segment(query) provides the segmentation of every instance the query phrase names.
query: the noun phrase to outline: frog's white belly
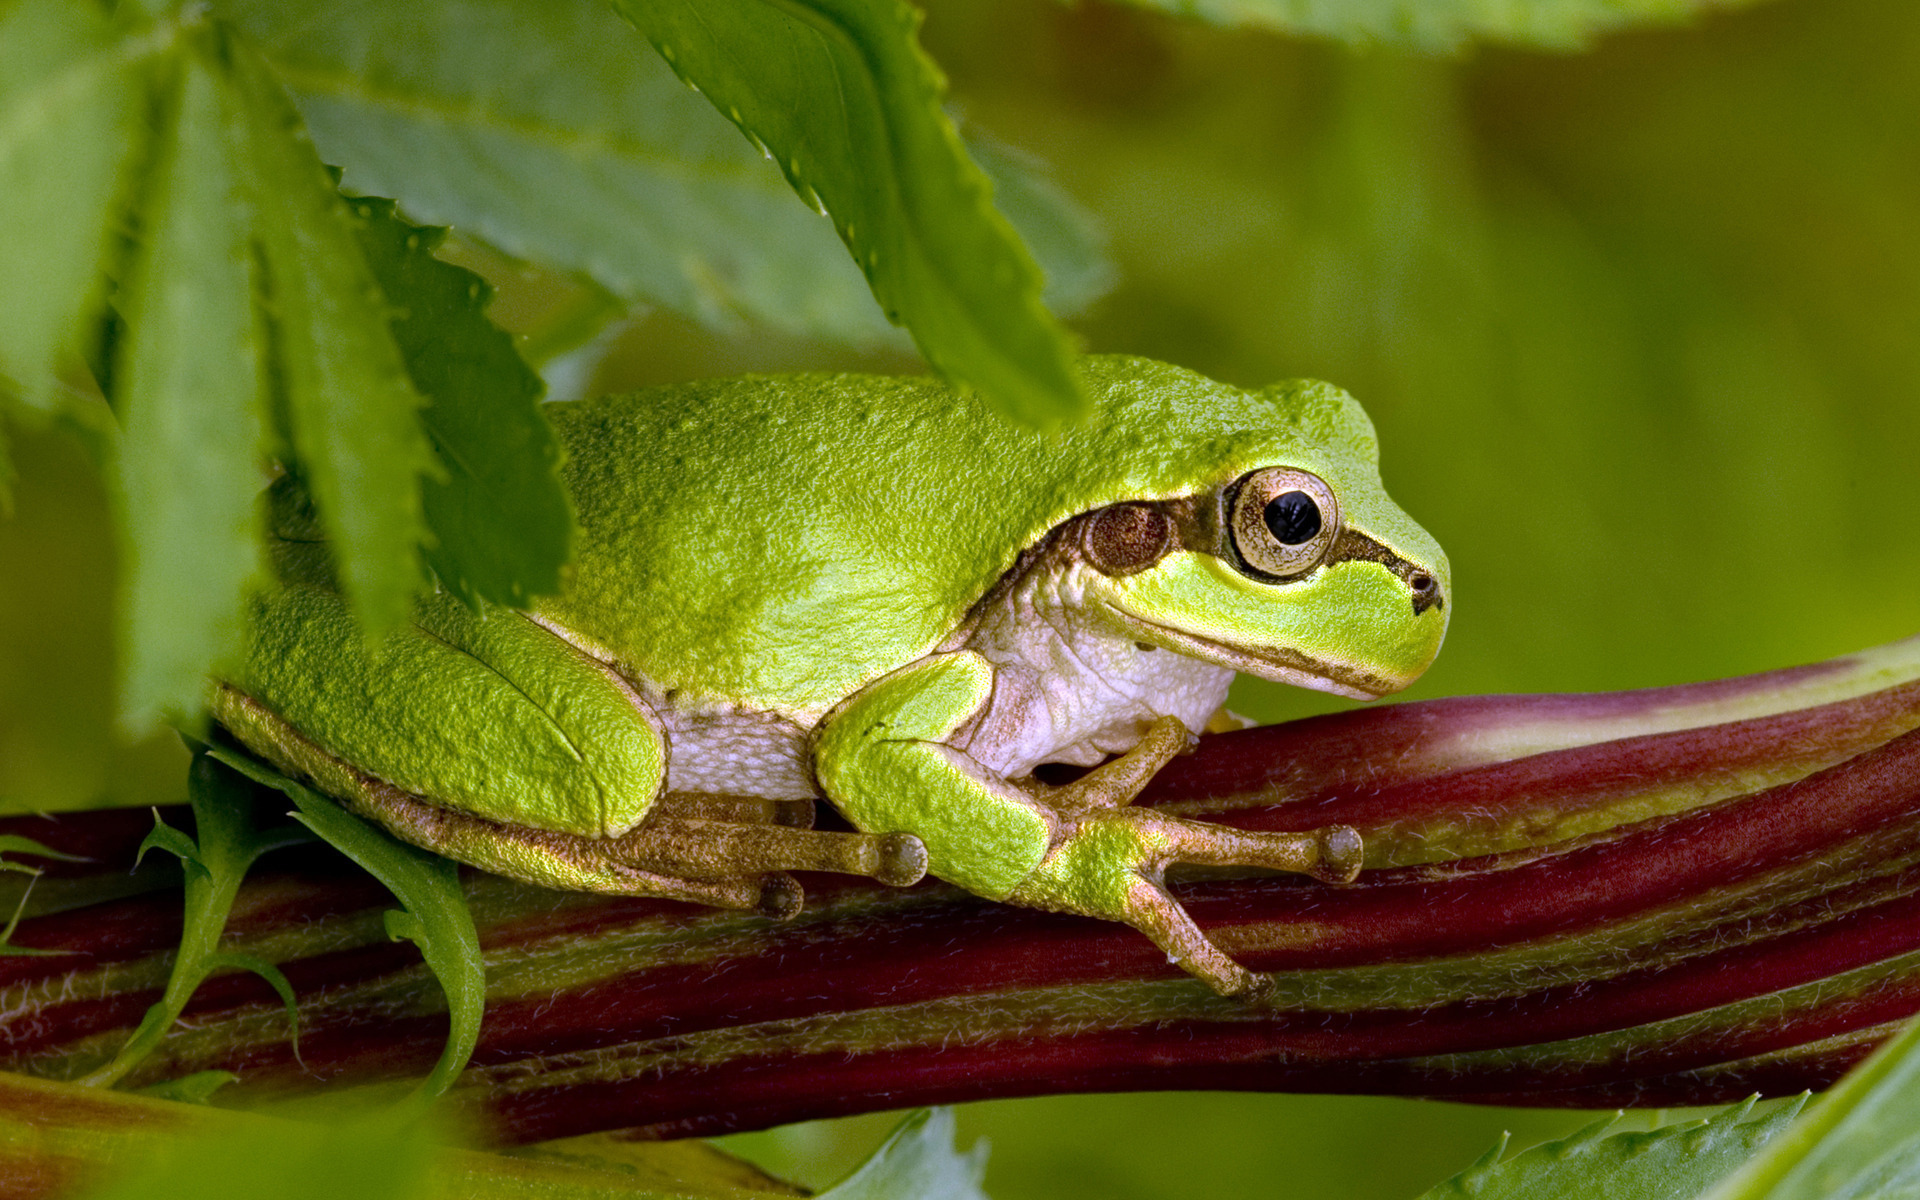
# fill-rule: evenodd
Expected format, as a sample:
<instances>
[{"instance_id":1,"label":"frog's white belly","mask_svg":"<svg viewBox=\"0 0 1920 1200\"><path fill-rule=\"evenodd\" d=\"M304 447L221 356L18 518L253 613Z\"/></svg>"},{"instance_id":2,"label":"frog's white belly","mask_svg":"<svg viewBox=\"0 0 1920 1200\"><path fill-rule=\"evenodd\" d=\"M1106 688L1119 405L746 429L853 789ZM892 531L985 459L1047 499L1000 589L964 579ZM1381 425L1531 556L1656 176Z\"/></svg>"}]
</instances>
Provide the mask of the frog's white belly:
<instances>
[{"instance_id":1,"label":"frog's white belly","mask_svg":"<svg viewBox=\"0 0 1920 1200\"><path fill-rule=\"evenodd\" d=\"M668 752L666 791L757 796L773 799L800 799L820 795L807 755L807 730L793 721L774 713L732 706L716 706L700 711L678 711L661 704L658 710Z\"/></svg>"},{"instance_id":2,"label":"frog's white belly","mask_svg":"<svg viewBox=\"0 0 1920 1200\"><path fill-rule=\"evenodd\" d=\"M998 639L973 647L995 664L995 687L986 709L954 745L985 767L1007 778L1023 778L1044 762L1092 766L1134 747L1157 717L1173 714L1197 735L1224 703L1234 671L1112 634L1073 612L1013 639Z\"/></svg>"},{"instance_id":3,"label":"frog's white belly","mask_svg":"<svg viewBox=\"0 0 1920 1200\"><path fill-rule=\"evenodd\" d=\"M1006 598L975 627L963 646L994 664L995 684L987 705L953 738L953 746L999 777L1022 779L1044 762L1092 766L1132 748L1157 716L1174 715L1198 734L1223 704L1235 672L1166 650L1144 647L1075 609L1044 602L1059 599L1045 587ZM809 758L807 725L777 714L727 705L688 712L663 704L658 709L668 744L667 790L796 799L821 795Z\"/></svg>"}]
</instances>

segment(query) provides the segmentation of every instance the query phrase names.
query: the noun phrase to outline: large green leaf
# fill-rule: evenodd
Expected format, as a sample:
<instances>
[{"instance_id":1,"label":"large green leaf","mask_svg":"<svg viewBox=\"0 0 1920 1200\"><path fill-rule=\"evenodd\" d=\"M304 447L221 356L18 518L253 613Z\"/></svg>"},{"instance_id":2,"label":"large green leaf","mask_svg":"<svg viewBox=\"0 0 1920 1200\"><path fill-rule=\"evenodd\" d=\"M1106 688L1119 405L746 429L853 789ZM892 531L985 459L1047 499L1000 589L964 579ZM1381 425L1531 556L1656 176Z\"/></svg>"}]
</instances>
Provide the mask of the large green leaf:
<instances>
[{"instance_id":1,"label":"large green leaf","mask_svg":"<svg viewBox=\"0 0 1920 1200\"><path fill-rule=\"evenodd\" d=\"M920 14L901 0L614 0L615 7L645 33L673 68L776 159L795 189L827 211L889 318L904 325L934 368L959 385L977 388L1009 415L1040 425L1084 413L1086 404L1071 362L1069 340L1040 303L1041 275L1009 224L992 206L988 180L968 156L939 104L944 81L915 41Z\"/></svg>"},{"instance_id":2,"label":"large green leaf","mask_svg":"<svg viewBox=\"0 0 1920 1200\"><path fill-rule=\"evenodd\" d=\"M743 321L865 346L897 339L828 222L796 202L780 171L666 68L632 28L595 0L438 0L410 5L223 0L218 9L254 37L296 97L325 159L343 166L349 188L396 198L413 217L452 225L513 255L581 273L624 300L661 305L722 328ZM1112 274L1089 220L1022 161L969 140L976 157L994 180L999 206L1032 247L1048 277L1047 301L1059 311L1074 311L1107 289Z\"/></svg>"},{"instance_id":3,"label":"large green leaf","mask_svg":"<svg viewBox=\"0 0 1920 1200\"><path fill-rule=\"evenodd\" d=\"M1620 1115L1598 1122L1569 1137L1530 1148L1502 1162L1503 1142L1464 1172L1424 1193L1418 1200L1544 1200L1575 1195L1590 1200L1684 1200L1700 1193L1788 1128L1803 1105L1805 1097L1752 1118L1753 1099L1726 1108L1709 1119L1665 1126L1651 1131L1613 1132Z\"/></svg>"},{"instance_id":4,"label":"large green leaf","mask_svg":"<svg viewBox=\"0 0 1920 1200\"><path fill-rule=\"evenodd\" d=\"M288 434L305 481L332 543L338 575L363 624L372 632L398 622L422 580L418 549L428 535L419 497L421 478L442 473L416 417L424 401L409 380L390 326L388 305L359 247L357 221L314 154L291 102L265 66L237 39L232 46L235 79L249 116L249 180L275 345L276 374Z\"/></svg>"},{"instance_id":5,"label":"large green leaf","mask_svg":"<svg viewBox=\"0 0 1920 1200\"><path fill-rule=\"evenodd\" d=\"M1832 1200L1836 1198L1894 1200L1920 1193L1920 1019L1915 1019L1820 1098L1798 1125L1757 1154L1740 1170L1703 1195L1702 1200Z\"/></svg>"},{"instance_id":6,"label":"large green leaf","mask_svg":"<svg viewBox=\"0 0 1920 1200\"><path fill-rule=\"evenodd\" d=\"M910 1197L914 1200L988 1200L981 1185L986 1165L988 1145L982 1140L963 1153L955 1145L955 1122L951 1108L923 1109L907 1116L876 1152L847 1178L820 1195L819 1200L888 1200Z\"/></svg>"},{"instance_id":7,"label":"large green leaf","mask_svg":"<svg viewBox=\"0 0 1920 1200\"><path fill-rule=\"evenodd\" d=\"M421 416L446 476L426 483L423 497L426 518L435 539L426 554L443 584L470 603L485 599L514 606L558 589L573 527L572 507L558 476L559 446L539 409L543 384L521 358L510 337L483 315L492 290L476 273L437 260L432 254L446 230L412 226L394 216L392 201L354 200L361 249L394 311L392 330L414 385L429 401Z\"/></svg>"},{"instance_id":8,"label":"large green leaf","mask_svg":"<svg viewBox=\"0 0 1920 1200\"><path fill-rule=\"evenodd\" d=\"M142 61L158 47L148 39L118 36L97 5L59 0L19 0L0 5L0 386L39 406L49 402L59 352L78 343L77 330L90 298L98 295L124 175L139 157L144 134L139 107Z\"/></svg>"},{"instance_id":9,"label":"large green leaf","mask_svg":"<svg viewBox=\"0 0 1920 1200\"><path fill-rule=\"evenodd\" d=\"M144 210L144 233L121 306L128 329L116 378L123 435L120 444L121 624L121 711L124 720L141 727L164 715L182 718L201 706L208 664L238 646L247 581L260 568L258 497L264 451L261 349L252 301L250 215L239 181L239 119L220 79L195 54L182 61Z\"/></svg>"},{"instance_id":10,"label":"large green leaf","mask_svg":"<svg viewBox=\"0 0 1920 1200\"><path fill-rule=\"evenodd\" d=\"M1256 26L1362 44L1384 44L1424 50L1454 50L1473 39L1566 49L1582 47L1601 34L1638 25L1676 23L1752 0L1130 0L1137 5L1222 24Z\"/></svg>"}]
</instances>

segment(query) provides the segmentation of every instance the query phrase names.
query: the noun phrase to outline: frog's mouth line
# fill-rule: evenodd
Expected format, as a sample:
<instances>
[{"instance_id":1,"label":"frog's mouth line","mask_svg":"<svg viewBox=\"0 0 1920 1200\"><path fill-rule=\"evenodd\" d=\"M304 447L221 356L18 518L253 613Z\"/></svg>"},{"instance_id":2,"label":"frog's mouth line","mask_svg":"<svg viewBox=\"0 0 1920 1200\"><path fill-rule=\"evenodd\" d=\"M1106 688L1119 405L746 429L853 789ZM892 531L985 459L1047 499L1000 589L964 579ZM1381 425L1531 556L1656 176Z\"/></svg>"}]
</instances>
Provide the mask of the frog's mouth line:
<instances>
[{"instance_id":1,"label":"frog's mouth line","mask_svg":"<svg viewBox=\"0 0 1920 1200\"><path fill-rule=\"evenodd\" d=\"M1108 604L1104 607L1134 633L1175 652L1263 678L1359 700L1374 700L1405 687L1405 682L1394 682L1376 673L1317 658L1298 651L1278 650L1262 653L1231 646L1155 623Z\"/></svg>"}]
</instances>

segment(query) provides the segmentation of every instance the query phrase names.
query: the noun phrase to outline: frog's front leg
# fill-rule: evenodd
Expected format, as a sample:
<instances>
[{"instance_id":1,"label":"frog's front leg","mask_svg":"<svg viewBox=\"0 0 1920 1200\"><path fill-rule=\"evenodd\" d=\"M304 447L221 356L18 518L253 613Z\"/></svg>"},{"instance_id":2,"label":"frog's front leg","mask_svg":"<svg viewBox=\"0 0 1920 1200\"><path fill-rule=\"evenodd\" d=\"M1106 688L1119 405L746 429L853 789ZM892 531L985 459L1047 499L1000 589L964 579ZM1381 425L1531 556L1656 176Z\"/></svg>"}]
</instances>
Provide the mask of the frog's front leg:
<instances>
[{"instance_id":1,"label":"frog's front leg","mask_svg":"<svg viewBox=\"0 0 1920 1200\"><path fill-rule=\"evenodd\" d=\"M816 748L816 769L824 788L857 827L870 832L910 832L926 843L930 873L989 898L1041 909L1121 920L1146 934L1175 962L1225 995L1256 989L1260 979L1212 944L1164 887L1163 872L1170 863L1253 866L1309 873L1329 880L1350 881L1360 869L1361 841L1351 827L1337 826L1307 833L1249 833L1131 807L1131 801L1157 770L1186 747L1188 734L1177 717L1161 717L1133 750L1064 788L1046 789L1005 780L946 743L987 701L993 684L992 667L977 654L965 651L928 657L869 686L824 724Z\"/></svg>"}]
</instances>

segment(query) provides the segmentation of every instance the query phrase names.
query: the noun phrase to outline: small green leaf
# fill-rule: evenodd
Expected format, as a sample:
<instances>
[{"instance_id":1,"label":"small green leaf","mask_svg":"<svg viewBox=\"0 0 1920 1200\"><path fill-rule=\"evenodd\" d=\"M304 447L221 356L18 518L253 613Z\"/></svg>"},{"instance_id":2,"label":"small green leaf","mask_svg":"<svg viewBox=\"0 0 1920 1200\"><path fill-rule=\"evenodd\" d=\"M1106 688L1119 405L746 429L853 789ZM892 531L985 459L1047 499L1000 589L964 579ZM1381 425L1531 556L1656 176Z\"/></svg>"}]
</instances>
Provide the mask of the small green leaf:
<instances>
[{"instance_id":1,"label":"small green leaf","mask_svg":"<svg viewBox=\"0 0 1920 1200\"><path fill-rule=\"evenodd\" d=\"M156 810L154 814L155 825L137 849L135 864L136 870L149 850L158 849L173 854L180 859L183 869L208 880L212 876L199 858L199 851L193 840L183 832L165 823Z\"/></svg>"},{"instance_id":2,"label":"small green leaf","mask_svg":"<svg viewBox=\"0 0 1920 1200\"><path fill-rule=\"evenodd\" d=\"M0 320L0 377L11 377L18 395L30 405L48 406L60 353L78 344L78 332L90 301L97 296L126 174L142 153L141 59L159 48L153 42L118 37L98 5L58 0L24 0L0 7L0 291L6 316Z\"/></svg>"},{"instance_id":3,"label":"small green leaf","mask_svg":"<svg viewBox=\"0 0 1920 1200\"><path fill-rule=\"evenodd\" d=\"M1224 25L1243 25L1329 38L1361 45L1382 44L1426 51L1456 50L1473 40L1567 49L1583 47L1602 34L1635 26L1678 24L1733 5L1743 0L1515 0L1491 5L1483 0L1131 0L1135 5Z\"/></svg>"},{"instance_id":4,"label":"small green leaf","mask_svg":"<svg viewBox=\"0 0 1920 1200\"><path fill-rule=\"evenodd\" d=\"M272 963L256 955L234 952L222 952L211 957L208 961L209 970L227 969L248 971L269 984L280 998L287 1014L291 1031L290 1038L296 1060L299 1054L299 1017L297 999L290 982L282 971Z\"/></svg>"},{"instance_id":5,"label":"small green leaf","mask_svg":"<svg viewBox=\"0 0 1920 1200\"><path fill-rule=\"evenodd\" d=\"M12 944L11 940L26 909L34 885L41 873L40 869L26 864L0 859L0 871L24 874L30 876L18 899L14 910L0 933L0 956L30 957L68 954L69 950L18 946ZM75 862L88 861L81 857L56 851L34 840L18 835L0 835L0 854L21 853L62 861Z\"/></svg>"},{"instance_id":6,"label":"small green leaf","mask_svg":"<svg viewBox=\"0 0 1920 1200\"><path fill-rule=\"evenodd\" d=\"M19 835L0 835L0 854L25 854L65 862L90 862L86 857L54 850L35 840ZM0 863L0 867L15 868L30 871L34 869L11 863Z\"/></svg>"},{"instance_id":7,"label":"small green leaf","mask_svg":"<svg viewBox=\"0 0 1920 1200\"><path fill-rule=\"evenodd\" d=\"M221 1070L209 1070L194 1073L179 1079L166 1081L135 1090L138 1094L155 1098L190 1104L206 1104L219 1089L239 1079L233 1072Z\"/></svg>"},{"instance_id":8,"label":"small green leaf","mask_svg":"<svg viewBox=\"0 0 1920 1200\"><path fill-rule=\"evenodd\" d=\"M543 383L523 361L510 338L484 315L492 289L475 273L437 260L432 253L447 231L413 226L395 217L391 200L361 199L350 202L360 221L358 238L369 265L394 310L392 330L416 389L429 400L421 415L446 477L425 484L425 514L435 540L427 556L444 586L472 605L483 599L516 606L558 589L573 530L572 505L558 477L559 446L539 409Z\"/></svg>"},{"instance_id":9,"label":"small green leaf","mask_svg":"<svg viewBox=\"0 0 1920 1200\"><path fill-rule=\"evenodd\" d=\"M1707 1200L1826 1200L1838 1196L1881 1197L1898 1188L1913 1189L1920 1174L1920 1019L1914 1019L1812 1105L1803 1121L1702 1197Z\"/></svg>"},{"instance_id":10,"label":"small green leaf","mask_svg":"<svg viewBox=\"0 0 1920 1200\"><path fill-rule=\"evenodd\" d=\"M448 1041L438 1064L412 1095L412 1103L426 1104L450 1087L464 1068L476 1044L485 1002L485 972L476 929L459 883L457 866L450 860L407 845L353 815L338 804L248 758L225 750L214 750L213 756L260 783L279 790L296 804L298 820L380 880L403 904L405 912L386 914L386 928L391 936L415 941L447 997L450 1023Z\"/></svg>"},{"instance_id":11,"label":"small green leaf","mask_svg":"<svg viewBox=\"0 0 1920 1200\"><path fill-rule=\"evenodd\" d=\"M249 208L240 186L231 95L197 54L187 54L171 95L156 169L144 198L141 241L121 304L127 328L114 378L122 427L119 468L121 718L131 733L145 732L162 719L190 720L201 708L209 665L240 653L246 585L262 572L257 496L263 484L262 350L253 305Z\"/></svg>"},{"instance_id":12,"label":"small green leaf","mask_svg":"<svg viewBox=\"0 0 1920 1200\"><path fill-rule=\"evenodd\" d=\"M150 1006L134 1033L111 1062L83 1079L88 1085L107 1086L121 1079L160 1044L197 988L211 972L224 966L255 971L276 989L292 1014L293 997L284 975L265 961L250 956L221 954L217 947L239 886L246 872L261 854L308 839L304 832L292 826L259 831L252 824L251 789L243 778L222 765L205 747L197 747L189 771L189 795L198 835L193 840L160 822L142 843L141 854L153 847L178 855L184 867L185 910L181 940L161 999Z\"/></svg>"},{"instance_id":13,"label":"small green leaf","mask_svg":"<svg viewBox=\"0 0 1920 1200\"><path fill-rule=\"evenodd\" d=\"M1584 1200L1680 1200L1697 1195L1788 1128L1805 1103L1805 1096L1750 1120L1755 1098L1725 1108L1707 1120L1671 1125L1645 1132L1610 1132L1622 1114L1597 1122L1568 1137L1533 1147L1501 1162L1505 1140L1462 1173L1424 1193L1419 1200L1529 1200L1579 1195Z\"/></svg>"},{"instance_id":14,"label":"small green leaf","mask_svg":"<svg viewBox=\"0 0 1920 1200\"><path fill-rule=\"evenodd\" d=\"M943 80L916 42L919 13L900 0L614 0L615 8L641 29L676 71L774 157L795 189L828 212L887 315L907 328L930 363L952 382L981 391L1003 411L1029 424L1044 425L1083 415L1087 404L1073 366L1069 338L1040 304L1041 276L1017 234L991 203L991 184L967 155L940 104Z\"/></svg>"},{"instance_id":15,"label":"small green leaf","mask_svg":"<svg viewBox=\"0 0 1920 1200\"><path fill-rule=\"evenodd\" d=\"M951 1108L923 1109L908 1116L867 1161L840 1183L820 1194L817 1200L896 1200L910 1196L914 1200L988 1200L981 1186L989 1150L984 1139L964 1154L955 1148L955 1123Z\"/></svg>"},{"instance_id":16,"label":"small green leaf","mask_svg":"<svg viewBox=\"0 0 1920 1200\"><path fill-rule=\"evenodd\" d=\"M249 117L249 184L265 275L288 438L331 542L343 588L369 634L397 624L422 582L419 547L427 536L420 495L422 478L440 471L416 417L423 401L408 378L390 327L388 306L365 260L358 239L358 223L317 158L286 93L251 50L236 40L230 42L233 77Z\"/></svg>"}]
</instances>

